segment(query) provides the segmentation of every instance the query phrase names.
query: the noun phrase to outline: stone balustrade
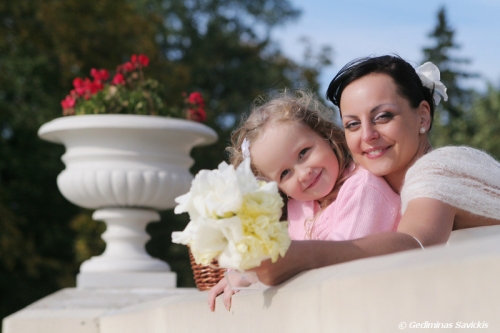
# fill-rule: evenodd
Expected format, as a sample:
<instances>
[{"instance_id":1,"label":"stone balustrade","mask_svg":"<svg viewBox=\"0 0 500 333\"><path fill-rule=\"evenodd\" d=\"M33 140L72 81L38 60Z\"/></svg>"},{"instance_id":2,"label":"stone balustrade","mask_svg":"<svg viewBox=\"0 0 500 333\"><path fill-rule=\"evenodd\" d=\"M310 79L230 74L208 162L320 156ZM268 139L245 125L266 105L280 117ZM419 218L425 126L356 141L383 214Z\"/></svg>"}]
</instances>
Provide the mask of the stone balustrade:
<instances>
[{"instance_id":1,"label":"stone balustrade","mask_svg":"<svg viewBox=\"0 0 500 333\"><path fill-rule=\"evenodd\" d=\"M39 332L44 333L81 333L214 332L336 332L363 333L370 332L433 331L462 332L468 329L490 332L500 332L500 288L497 280L500 275L500 226L461 230L453 233L449 246L438 246L356 261L304 272L277 287L270 287L263 290L244 290L234 296L232 309L227 312L219 298L215 313L209 312L207 304L207 292L181 288L149 289L65 289L47 297L4 319L3 333Z\"/></svg>"}]
</instances>

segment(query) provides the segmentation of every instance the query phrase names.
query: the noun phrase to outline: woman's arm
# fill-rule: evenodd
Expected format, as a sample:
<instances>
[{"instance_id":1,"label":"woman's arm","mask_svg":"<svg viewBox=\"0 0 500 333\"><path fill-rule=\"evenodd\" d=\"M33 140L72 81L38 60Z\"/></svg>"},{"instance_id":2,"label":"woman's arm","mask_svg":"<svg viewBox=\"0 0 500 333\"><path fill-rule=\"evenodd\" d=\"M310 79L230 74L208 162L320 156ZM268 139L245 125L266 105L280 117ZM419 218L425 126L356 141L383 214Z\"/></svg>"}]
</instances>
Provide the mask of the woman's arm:
<instances>
[{"instance_id":1,"label":"woman's arm","mask_svg":"<svg viewBox=\"0 0 500 333\"><path fill-rule=\"evenodd\" d=\"M420 248L418 244L411 236L397 232L389 232L369 236L355 240L343 241L292 241L289 249L284 257L280 257L277 262L273 263L269 260L265 261L258 268L251 269L257 273L260 281L267 285L277 285L303 271L341 263L353 260L397 252L416 248Z\"/></svg>"},{"instance_id":2,"label":"woman's arm","mask_svg":"<svg viewBox=\"0 0 500 333\"><path fill-rule=\"evenodd\" d=\"M427 198L416 198L410 201L398 227L398 232L406 233L416 238L425 246L441 244L446 243L452 231L457 209L452 206L435 199Z\"/></svg>"},{"instance_id":3,"label":"woman's arm","mask_svg":"<svg viewBox=\"0 0 500 333\"><path fill-rule=\"evenodd\" d=\"M447 241L452 230L456 209L437 200L426 198L413 199L409 204L408 208L401 220L397 232L379 233L355 240L343 241L293 241L286 255L273 264L270 260L265 261L258 267L252 270L256 272L260 281L268 285L276 285L303 271L358 259L393 253L421 247L413 237L417 238L425 246L441 244Z\"/></svg>"}]
</instances>

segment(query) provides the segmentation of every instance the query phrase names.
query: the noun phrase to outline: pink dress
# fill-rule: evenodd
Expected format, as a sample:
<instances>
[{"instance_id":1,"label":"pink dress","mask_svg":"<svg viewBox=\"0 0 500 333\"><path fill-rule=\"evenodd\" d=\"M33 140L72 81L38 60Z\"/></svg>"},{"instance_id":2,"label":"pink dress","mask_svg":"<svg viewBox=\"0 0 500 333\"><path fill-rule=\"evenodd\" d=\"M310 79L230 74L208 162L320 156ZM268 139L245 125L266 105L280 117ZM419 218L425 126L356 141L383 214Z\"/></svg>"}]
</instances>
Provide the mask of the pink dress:
<instances>
[{"instance_id":1,"label":"pink dress","mask_svg":"<svg viewBox=\"0 0 500 333\"><path fill-rule=\"evenodd\" d=\"M346 240L360 238L371 234L395 231L401 218L400 211L400 196L396 194L382 177L375 176L360 166L357 166L350 177L345 181L340 190L336 200L322 211L316 201L305 201L290 200L287 206L289 225L289 233L292 240L304 240L308 239L319 240Z\"/></svg>"}]
</instances>

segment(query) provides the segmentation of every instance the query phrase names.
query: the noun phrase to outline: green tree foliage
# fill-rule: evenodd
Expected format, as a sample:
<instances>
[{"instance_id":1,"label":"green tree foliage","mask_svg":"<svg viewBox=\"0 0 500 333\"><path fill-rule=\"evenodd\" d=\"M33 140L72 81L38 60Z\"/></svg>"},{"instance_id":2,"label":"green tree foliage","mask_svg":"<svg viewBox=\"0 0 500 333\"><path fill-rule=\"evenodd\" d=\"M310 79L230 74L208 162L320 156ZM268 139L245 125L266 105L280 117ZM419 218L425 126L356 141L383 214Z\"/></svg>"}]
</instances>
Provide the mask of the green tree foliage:
<instances>
[{"instance_id":1,"label":"green tree foliage","mask_svg":"<svg viewBox=\"0 0 500 333\"><path fill-rule=\"evenodd\" d=\"M498 160L500 160L500 89L489 84L486 93L482 94L477 94L472 106L473 122L475 129L470 141L470 145L477 147L486 151L493 155Z\"/></svg>"},{"instance_id":2,"label":"green tree foliage","mask_svg":"<svg viewBox=\"0 0 500 333\"><path fill-rule=\"evenodd\" d=\"M470 111L472 101L473 91L462 87L464 80L478 76L476 74L468 72L462 67L470 63L468 59L455 56L453 53L461 48L454 40L455 32L449 25L446 16L446 11L444 7L438 11L437 17L438 21L436 27L427 35L433 40L434 45L423 49L424 55L424 62L429 61L433 62L440 70L441 74L441 80L447 88L448 98L447 102L443 101L436 109L431 137L433 144L437 147L452 144L469 144L471 135L475 132L471 122L472 115Z\"/></svg>"},{"instance_id":3,"label":"green tree foliage","mask_svg":"<svg viewBox=\"0 0 500 333\"><path fill-rule=\"evenodd\" d=\"M471 89L463 88L463 83L468 79L478 77L477 73L472 73L462 68L470 63L468 59L456 57L452 53L460 48L454 41L454 31L447 23L445 8L441 8L438 13L438 22L435 28L428 36L436 42L433 47L424 48L424 61L431 61L439 67L441 72L441 80L447 87L449 100L436 108L433 129L431 133L431 139L434 146L438 147L446 145L469 145L486 151L500 160L500 89L488 83L487 92L478 92Z\"/></svg>"},{"instance_id":4,"label":"green tree foliage","mask_svg":"<svg viewBox=\"0 0 500 333\"><path fill-rule=\"evenodd\" d=\"M157 49L148 20L138 14L126 3L116 7L116 1L100 1L93 6L77 1L26 1L7 0L0 3L0 229L0 318L60 288L73 285L78 266L76 258L74 241L76 233L70 226L70 219L80 210L62 197L56 186L56 176L64 167L60 160L65 148L39 140L37 130L43 123L61 115L59 102L70 88L72 77L87 73L91 66L100 66L121 61L124 54L140 51L153 52Z\"/></svg>"},{"instance_id":5,"label":"green tree foliage","mask_svg":"<svg viewBox=\"0 0 500 333\"><path fill-rule=\"evenodd\" d=\"M91 68L109 68L128 59L133 52L147 54L152 59L148 74L165 84L164 96L166 103L178 104L182 102L182 92L199 90L208 101L208 122L219 134L219 142L208 149L194 149L193 156L196 162L192 169L193 174L203 168L213 168L225 158L224 151L230 132L242 113L248 111L251 103L258 95L287 87L318 87L317 76L322 67L329 64L329 50L325 48L316 53L309 50L306 62L298 64L285 57L269 37L273 28L296 18L300 13L286 0L107 0L93 1L65 0L5 0L0 3L0 293L0 318L62 287L74 286L77 270L83 260L102 251L103 244L99 237L104 225L91 221L91 212L75 207L60 195L56 185L57 174L64 168L60 158L64 151L63 147L42 141L37 136L37 130L44 123L61 115L60 102L71 88L72 78L87 76ZM178 274L180 286L193 286L186 247L170 243L170 232L184 228L188 216L177 216L169 211L162 213L162 221L147 226L152 238L146 247L153 256L167 260Z\"/></svg>"}]
</instances>

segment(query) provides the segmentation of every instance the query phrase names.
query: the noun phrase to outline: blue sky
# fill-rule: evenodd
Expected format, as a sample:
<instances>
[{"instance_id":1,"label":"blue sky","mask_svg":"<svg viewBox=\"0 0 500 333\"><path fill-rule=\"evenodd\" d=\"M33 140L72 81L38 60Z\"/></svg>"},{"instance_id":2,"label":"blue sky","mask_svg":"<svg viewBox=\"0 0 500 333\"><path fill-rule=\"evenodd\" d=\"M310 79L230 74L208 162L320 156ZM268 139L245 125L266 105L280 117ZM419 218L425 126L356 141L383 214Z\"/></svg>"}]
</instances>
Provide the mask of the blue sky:
<instances>
[{"instance_id":1,"label":"blue sky","mask_svg":"<svg viewBox=\"0 0 500 333\"><path fill-rule=\"evenodd\" d=\"M500 0L443 0L439 1L425 0L418 1L402 0L340 0L335 1L321 0L291 0L296 7L302 10L302 15L298 20L276 29L273 36L280 44L283 51L292 58L298 60L302 58L303 47L297 40L303 36L307 37L314 47L318 49L322 45L330 45L334 48L333 60L334 64L323 71L320 78L321 92L325 91L330 81L340 68L349 61L358 57L396 53L416 66L420 65L423 57L422 48L433 44L427 36L437 23L437 14L440 7L445 6L448 23L455 31L455 42L462 46L456 55L471 59L471 64L467 69L477 72L485 78L472 81L468 83L481 91L485 86L484 79L488 80L496 86L500 85Z\"/></svg>"}]
</instances>

